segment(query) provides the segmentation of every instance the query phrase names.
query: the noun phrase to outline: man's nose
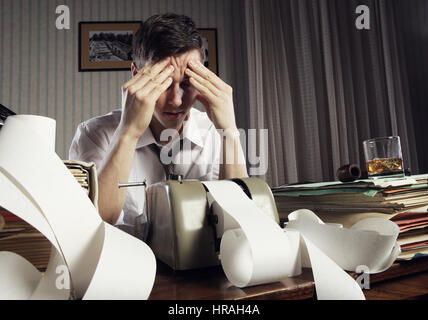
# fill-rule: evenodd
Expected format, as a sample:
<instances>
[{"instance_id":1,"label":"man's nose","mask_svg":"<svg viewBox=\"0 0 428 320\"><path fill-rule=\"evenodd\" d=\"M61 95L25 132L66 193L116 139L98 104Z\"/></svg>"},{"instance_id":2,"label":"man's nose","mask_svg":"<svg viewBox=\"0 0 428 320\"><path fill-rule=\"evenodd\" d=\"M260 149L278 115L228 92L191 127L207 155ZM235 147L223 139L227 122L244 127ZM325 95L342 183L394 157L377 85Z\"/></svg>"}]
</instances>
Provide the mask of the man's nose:
<instances>
[{"instance_id":1,"label":"man's nose","mask_svg":"<svg viewBox=\"0 0 428 320\"><path fill-rule=\"evenodd\" d=\"M181 106L182 102L183 93L183 89L181 88L179 84L174 84L176 85L171 86L168 91L168 97L167 95L168 101L168 103L172 106L177 107Z\"/></svg>"}]
</instances>

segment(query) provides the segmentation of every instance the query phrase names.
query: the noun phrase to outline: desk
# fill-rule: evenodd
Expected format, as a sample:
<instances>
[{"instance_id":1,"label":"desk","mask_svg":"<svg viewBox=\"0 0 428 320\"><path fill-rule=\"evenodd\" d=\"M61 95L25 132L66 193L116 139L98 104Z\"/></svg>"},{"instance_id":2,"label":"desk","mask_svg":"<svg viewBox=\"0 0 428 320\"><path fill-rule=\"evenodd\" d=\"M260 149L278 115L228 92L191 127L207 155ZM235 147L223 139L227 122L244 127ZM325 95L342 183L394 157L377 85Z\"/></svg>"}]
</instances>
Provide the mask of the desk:
<instances>
[{"instance_id":1,"label":"desk","mask_svg":"<svg viewBox=\"0 0 428 320\"><path fill-rule=\"evenodd\" d=\"M192 271L185 271L175 272L162 263L158 261L158 270L154 286L149 299L154 300L236 300L249 299L253 300L264 299L274 300L283 299L291 300L304 299L315 299L315 291L312 273L311 269L303 269L303 273L299 276L284 279L280 282L241 289L233 286L226 278L220 266ZM428 299L428 258L421 258L412 261L396 263L389 269L383 273L370 275L370 290L363 290L367 300L386 299L390 300L407 299ZM351 276L357 277L352 272Z\"/></svg>"}]
</instances>

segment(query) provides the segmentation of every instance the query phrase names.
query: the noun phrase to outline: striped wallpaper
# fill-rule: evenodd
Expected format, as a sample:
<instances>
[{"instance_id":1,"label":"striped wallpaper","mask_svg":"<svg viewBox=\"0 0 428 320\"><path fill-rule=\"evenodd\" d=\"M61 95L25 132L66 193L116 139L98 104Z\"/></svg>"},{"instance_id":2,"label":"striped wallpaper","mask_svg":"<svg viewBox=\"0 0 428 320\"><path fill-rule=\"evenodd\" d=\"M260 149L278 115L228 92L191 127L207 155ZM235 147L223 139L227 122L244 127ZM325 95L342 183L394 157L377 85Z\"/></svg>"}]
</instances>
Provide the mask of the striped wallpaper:
<instances>
[{"instance_id":1,"label":"striped wallpaper","mask_svg":"<svg viewBox=\"0 0 428 320\"><path fill-rule=\"evenodd\" d=\"M248 99L246 69L245 33L243 0L88 0L0 0L0 102L20 114L35 114L54 118L57 122L57 134L56 151L60 157L67 158L69 147L77 126L81 122L92 117L106 113L120 106L120 86L130 78L130 72L124 71L102 72L78 72L78 22L83 21L111 21L144 20L153 14L167 12L183 13L192 17L199 28L217 28L218 36L218 59L220 76L234 88L238 127L246 127L247 121L245 112ZM63 3L70 8L71 30L56 30L55 25L56 16L55 8Z\"/></svg>"}]
</instances>

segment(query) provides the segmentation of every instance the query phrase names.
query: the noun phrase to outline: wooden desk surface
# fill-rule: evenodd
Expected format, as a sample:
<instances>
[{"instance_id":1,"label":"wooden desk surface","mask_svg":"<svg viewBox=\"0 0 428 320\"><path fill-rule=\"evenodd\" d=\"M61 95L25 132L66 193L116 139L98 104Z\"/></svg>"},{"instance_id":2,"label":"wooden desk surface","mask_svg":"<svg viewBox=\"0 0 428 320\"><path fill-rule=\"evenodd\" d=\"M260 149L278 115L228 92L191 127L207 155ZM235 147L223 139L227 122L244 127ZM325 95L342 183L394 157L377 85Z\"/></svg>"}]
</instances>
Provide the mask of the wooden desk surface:
<instances>
[{"instance_id":1,"label":"wooden desk surface","mask_svg":"<svg viewBox=\"0 0 428 320\"><path fill-rule=\"evenodd\" d=\"M216 267L182 272L175 272L162 263L158 261L158 270L154 286L149 299L154 300L230 300L253 299L268 299L272 300L283 299L291 300L300 299L315 299L315 291L312 273L312 269L304 269L300 276L288 278L276 283L245 288L241 289L234 286L228 281L220 266ZM428 258L421 258L413 261L396 263L389 269L383 273L370 275L370 290L363 290L367 299L394 299L411 299L428 298ZM357 275L350 273L353 277Z\"/></svg>"}]
</instances>

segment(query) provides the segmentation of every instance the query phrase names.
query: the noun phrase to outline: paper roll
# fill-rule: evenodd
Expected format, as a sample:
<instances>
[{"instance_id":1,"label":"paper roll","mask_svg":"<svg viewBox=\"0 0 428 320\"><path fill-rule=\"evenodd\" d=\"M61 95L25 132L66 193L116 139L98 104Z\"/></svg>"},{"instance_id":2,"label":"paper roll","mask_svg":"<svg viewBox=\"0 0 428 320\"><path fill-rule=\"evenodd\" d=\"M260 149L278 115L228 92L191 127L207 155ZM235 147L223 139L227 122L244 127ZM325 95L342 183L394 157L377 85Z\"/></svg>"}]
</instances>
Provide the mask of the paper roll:
<instances>
[{"instance_id":1,"label":"paper roll","mask_svg":"<svg viewBox=\"0 0 428 320\"><path fill-rule=\"evenodd\" d=\"M335 226L325 224L312 212L308 210L297 210L288 216L289 221L285 230L293 229L298 231L318 247L321 251L332 259L338 265L343 269L355 272L358 266L364 266L372 273L382 272L391 266L400 252L399 247L396 241L399 233L399 227L394 223L385 219L373 218L365 219L354 225L351 229L339 228Z\"/></svg>"},{"instance_id":2,"label":"paper roll","mask_svg":"<svg viewBox=\"0 0 428 320\"><path fill-rule=\"evenodd\" d=\"M14 253L2 251L0 254L0 299L30 299L42 277L41 273L30 263L22 257Z\"/></svg>"},{"instance_id":3,"label":"paper roll","mask_svg":"<svg viewBox=\"0 0 428 320\"><path fill-rule=\"evenodd\" d=\"M274 220L263 213L245 194L238 185L230 181L203 182L209 191L208 198L216 215L223 216L218 221L226 221L219 226L224 228L220 248L220 258L223 269L229 281L238 288L278 281L287 277L299 274L302 266L312 267L318 299L336 299L359 300L365 298L361 288L343 269L355 271L356 267L363 265L368 266L370 272L378 272L389 268L399 253L399 247L396 243L399 230L392 221L377 219L368 219L357 224L351 229L344 229L337 226L326 225L310 210L299 210L289 215L290 221L285 229L281 229Z\"/></svg>"},{"instance_id":4,"label":"paper roll","mask_svg":"<svg viewBox=\"0 0 428 320\"><path fill-rule=\"evenodd\" d=\"M265 283L274 282L286 277L296 275L301 272L296 263L290 263L290 261L296 262L299 246L298 241L293 242L289 240L289 236L270 218L263 214L243 192L238 185L230 181L216 181L214 182L204 182L211 195L226 214L230 216L227 220L231 218L238 223L241 229L235 229L227 230L223 235L220 246L220 257L223 269L229 280L238 287L242 287Z\"/></svg>"},{"instance_id":5,"label":"paper roll","mask_svg":"<svg viewBox=\"0 0 428 320\"><path fill-rule=\"evenodd\" d=\"M28 126L28 129L32 131L36 135L33 140L43 142L40 144L40 148L46 146L51 152L55 152L56 132L56 120L46 117L34 115L15 115L9 117L14 119L11 121L21 121Z\"/></svg>"},{"instance_id":6,"label":"paper roll","mask_svg":"<svg viewBox=\"0 0 428 320\"><path fill-rule=\"evenodd\" d=\"M44 280L35 289L33 284L36 279L34 271L28 267L28 263L12 255L5 255L5 259L0 260L0 264L20 266L14 274L12 269L7 273L0 273L0 299L17 298L8 294L12 289L23 294L19 298L26 299L31 291L39 297L64 297L64 288L56 283L58 275L49 280L46 275L53 275L58 267L64 267L70 275L70 282L74 298L95 299L147 299L154 282L156 263L153 253L145 243L103 222L94 206L77 182L58 157L52 150L52 145L47 145L45 140L38 134L41 123L50 123L50 120L30 117L10 116L0 132L0 149L9 151L0 153L0 205L30 223L50 240L56 249L53 253ZM5 287L7 283L2 280L7 277L23 278L21 289Z\"/></svg>"}]
</instances>

